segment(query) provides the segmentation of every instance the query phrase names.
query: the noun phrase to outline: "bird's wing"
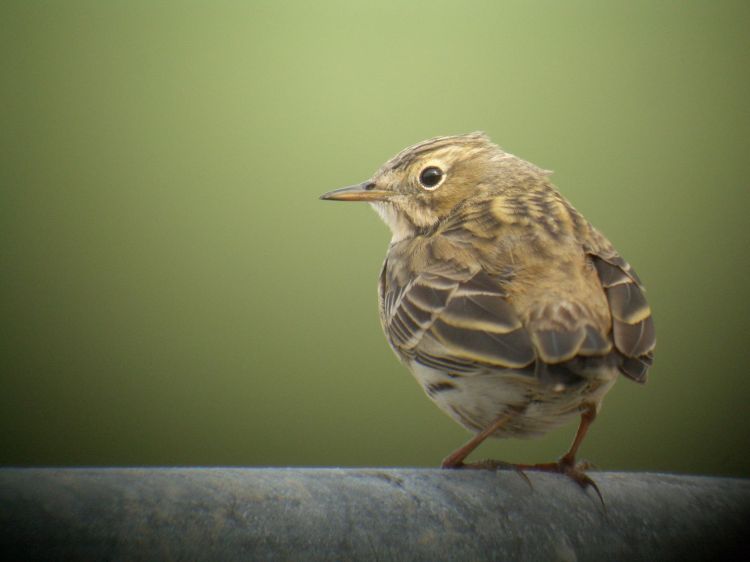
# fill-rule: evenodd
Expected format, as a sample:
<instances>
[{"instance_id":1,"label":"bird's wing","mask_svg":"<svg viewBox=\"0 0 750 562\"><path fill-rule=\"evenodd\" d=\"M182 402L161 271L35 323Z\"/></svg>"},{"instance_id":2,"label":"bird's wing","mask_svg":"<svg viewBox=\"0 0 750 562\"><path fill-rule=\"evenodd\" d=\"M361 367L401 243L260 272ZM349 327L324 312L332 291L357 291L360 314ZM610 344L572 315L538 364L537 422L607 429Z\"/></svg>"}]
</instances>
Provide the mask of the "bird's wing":
<instances>
[{"instance_id":1,"label":"bird's wing","mask_svg":"<svg viewBox=\"0 0 750 562\"><path fill-rule=\"evenodd\" d=\"M639 278L630 265L620 256L603 236L594 230L590 242L585 249L590 256L598 273L599 279L605 292L612 318L612 335L615 347L623 357L623 361L619 368L628 377L638 382L645 382L648 370L653 362L653 351L655 344L655 333L654 324L650 308L644 294L644 289Z\"/></svg>"},{"instance_id":2,"label":"bird's wing","mask_svg":"<svg viewBox=\"0 0 750 562\"><path fill-rule=\"evenodd\" d=\"M399 354L430 367L450 372L465 374L493 368L523 368L533 363L536 356L532 342L511 304L507 301L502 280L492 276L482 270L472 271L448 264L434 266L416 276L404 286L399 286L396 279L390 276L386 265L381 276L381 313L384 326L391 343Z\"/></svg>"},{"instance_id":3,"label":"bird's wing","mask_svg":"<svg viewBox=\"0 0 750 562\"><path fill-rule=\"evenodd\" d=\"M508 368L533 372L543 366L561 365L584 358L600 358L604 361L613 354L621 356L615 362L623 374L636 381L643 382L652 363L655 339L653 321L640 281L628 263L620 257L605 238L594 231L595 235L584 249L591 258L604 291L612 322L612 332L596 317L588 303L564 302L537 309L524 324L509 300L505 288L508 278L479 269L471 269L449 262L432 264L427 270L415 275L401 276L409 280L399 284L399 277L385 263L380 282L381 318L390 343L401 356L440 370L458 374L469 374L494 369Z\"/></svg>"}]
</instances>

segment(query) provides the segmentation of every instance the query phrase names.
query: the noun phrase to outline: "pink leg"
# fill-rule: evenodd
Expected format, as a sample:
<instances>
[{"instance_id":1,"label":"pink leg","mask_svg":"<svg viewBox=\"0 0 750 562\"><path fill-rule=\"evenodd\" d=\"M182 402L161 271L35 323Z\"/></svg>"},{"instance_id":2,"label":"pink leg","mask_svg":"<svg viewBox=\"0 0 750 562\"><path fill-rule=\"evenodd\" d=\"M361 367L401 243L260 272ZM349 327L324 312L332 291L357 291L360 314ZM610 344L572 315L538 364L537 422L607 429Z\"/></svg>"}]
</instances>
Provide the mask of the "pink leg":
<instances>
[{"instance_id":1,"label":"pink leg","mask_svg":"<svg viewBox=\"0 0 750 562\"><path fill-rule=\"evenodd\" d=\"M596 409L595 405L590 405L581 413L581 420L575 437L567 453L556 462L533 464L513 464L490 460L467 464L463 462L482 442L505 424L510 418L512 414L503 414L497 420L443 460L441 466L443 468L472 468L483 469L514 468L523 474L523 470L554 472L564 474L573 480L584 489L591 485L604 505L604 500L598 487L592 479L584 473L589 464L585 463L576 464L575 458L591 424L596 417Z\"/></svg>"},{"instance_id":2,"label":"pink leg","mask_svg":"<svg viewBox=\"0 0 750 562\"><path fill-rule=\"evenodd\" d=\"M465 458L479 446L485 439L491 435L506 423L510 418L510 414L503 414L493 423L475 436L464 445L442 460L441 468L461 468L464 464Z\"/></svg>"}]
</instances>

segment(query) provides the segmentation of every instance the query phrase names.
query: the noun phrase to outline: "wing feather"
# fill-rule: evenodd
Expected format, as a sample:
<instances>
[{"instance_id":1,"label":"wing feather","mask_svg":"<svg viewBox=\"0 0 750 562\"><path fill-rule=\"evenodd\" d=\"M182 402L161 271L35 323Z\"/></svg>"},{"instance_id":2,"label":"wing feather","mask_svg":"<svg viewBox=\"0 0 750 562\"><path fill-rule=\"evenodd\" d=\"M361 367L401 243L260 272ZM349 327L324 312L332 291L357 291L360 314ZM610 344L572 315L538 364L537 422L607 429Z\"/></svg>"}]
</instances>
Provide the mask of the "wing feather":
<instances>
[{"instance_id":1,"label":"wing feather","mask_svg":"<svg viewBox=\"0 0 750 562\"><path fill-rule=\"evenodd\" d=\"M474 361L481 364L507 368L527 366L535 360L534 349L528 334L523 328L508 333L500 334L481 330L456 327L440 319L434 323L431 331L444 346L448 354L462 359Z\"/></svg>"},{"instance_id":2,"label":"wing feather","mask_svg":"<svg viewBox=\"0 0 750 562\"><path fill-rule=\"evenodd\" d=\"M568 331L549 329L543 330L539 330L532 332L532 339L541 359L545 362L551 364L563 362L571 359L578 354L581 346L586 338L586 330L581 326L577 327L579 328Z\"/></svg>"},{"instance_id":3,"label":"wing feather","mask_svg":"<svg viewBox=\"0 0 750 562\"><path fill-rule=\"evenodd\" d=\"M497 295L481 294L463 294L459 292L450 301L440 315L442 321L454 327L469 330L483 331L501 334L505 334L520 329L522 325L513 308L505 299Z\"/></svg>"},{"instance_id":4,"label":"wing feather","mask_svg":"<svg viewBox=\"0 0 750 562\"><path fill-rule=\"evenodd\" d=\"M621 354L622 360L619 368L624 375L638 382L645 382L649 368L653 362L653 352L655 345L655 329L651 310L646 299L644 289L638 276L629 264L621 258L603 236L594 231L593 247L586 248L592 259L605 292L612 317L612 336L616 350Z\"/></svg>"},{"instance_id":5,"label":"wing feather","mask_svg":"<svg viewBox=\"0 0 750 562\"><path fill-rule=\"evenodd\" d=\"M457 373L475 372L486 367L514 368L527 366L535 360L535 351L529 336L511 305L506 299L502 279L494 278L483 271L472 271L450 268L444 271L438 268L421 273L411 280L402 290L393 284L398 280L388 277L387 264L381 277L382 320L391 343L398 353L426 365Z\"/></svg>"},{"instance_id":6,"label":"wing feather","mask_svg":"<svg viewBox=\"0 0 750 562\"><path fill-rule=\"evenodd\" d=\"M651 310L640 287L633 282L629 282L615 285L606 289L611 311L614 318L628 324L635 324L641 322L651 316Z\"/></svg>"},{"instance_id":7,"label":"wing feather","mask_svg":"<svg viewBox=\"0 0 750 562\"><path fill-rule=\"evenodd\" d=\"M585 336L579 348L578 353L583 356L602 356L608 354L612 348L612 342L607 338L601 334L601 332L592 326L589 325L585 327Z\"/></svg>"}]
</instances>

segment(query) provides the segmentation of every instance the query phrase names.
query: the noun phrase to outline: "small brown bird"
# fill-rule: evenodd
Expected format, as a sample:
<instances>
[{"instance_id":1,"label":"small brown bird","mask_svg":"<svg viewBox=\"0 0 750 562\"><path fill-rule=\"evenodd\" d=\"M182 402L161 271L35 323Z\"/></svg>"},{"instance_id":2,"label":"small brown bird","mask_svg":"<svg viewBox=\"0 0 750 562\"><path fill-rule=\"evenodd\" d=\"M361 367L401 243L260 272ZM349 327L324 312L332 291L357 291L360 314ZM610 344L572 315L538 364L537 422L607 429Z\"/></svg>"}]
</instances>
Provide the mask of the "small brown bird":
<instances>
[{"instance_id":1,"label":"small brown bird","mask_svg":"<svg viewBox=\"0 0 750 562\"><path fill-rule=\"evenodd\" d=\"M580 425L569 451L557 462L532 465L512 465L520 469L556 471L566 474L583 486L593 485L582 463L576 465L576 454L607 393L620 373L642 384L652 363L655 338L653 321L639 277L608 241L559 192L549 179L550 173L499 148L483 133L434 138L407 148L385 163L368 181L324 194L321 199L369 202L394 233L379 280L379 306L381 322L390 345L430 397L446 413L477 435L442 461L443 468L507 466L497 460L466 464L463 460L487 437L527 437L540 435L580 416Z\"/></svg>"}]
</instances>

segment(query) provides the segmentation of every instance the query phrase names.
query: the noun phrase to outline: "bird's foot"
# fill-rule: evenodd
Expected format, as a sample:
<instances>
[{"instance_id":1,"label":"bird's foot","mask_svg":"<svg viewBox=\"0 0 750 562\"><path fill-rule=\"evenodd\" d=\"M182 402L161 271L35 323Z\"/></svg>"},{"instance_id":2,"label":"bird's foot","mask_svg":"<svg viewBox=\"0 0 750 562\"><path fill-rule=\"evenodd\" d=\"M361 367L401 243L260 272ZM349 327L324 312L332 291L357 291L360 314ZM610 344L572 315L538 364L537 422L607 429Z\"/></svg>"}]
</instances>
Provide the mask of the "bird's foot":
<instances>
[{"instance_id":1,"label":"bird's foot","mask_svg":"<svg viewBox=\"0 0 750 562\"><path fill-rule=\"evenodd\" d=\"M494 470L506 470L511 469L516 471L526 482L529 486L533 488L531 481L520 466L515 464L497 460L487 459L470 463L465 463L461 461L454 463L449 462L452 458L448 457L442 461L441 468L458 469Z\"/></svg>"},{"instance_id":2,"label":"bird's foot","mask_svg":"<svg viewBox=\"0 0 750 562\"><path fill-rule=\"evenodd\" d=\"M441 468L462 469L496 470L501 469L512 469L517 467L517 465L502 461L491 459L486 459L469 463L460 462L456 463L449 463L446 458L442 463Z\"/></svg>"},{"instance_id":3,"label":"bird's foot","mask_svg":"<svg viewBox=\"0 0 750 562\"><path fill-rule=\"evenodd\" d=\"M575 460L565 456L556 462L525 465L516 465L517 469L523 471L535 471L550 472L562 474L568 477L585 490L589 487L593 488L600 500L602 505L606 507L602 494L597 484L585 472L594 466L590 462L586 461L575 462Z\"/></svg>"},{"instance_id":4,"label":"bird's foot","mask_svg":"<svg viewBox=\"0 0 750 562\"><path fill-rule=\"evenodd\" d=\"M597 484L585 472L594 466L587 461L576 462L572 459L564 457L555 462L535 464L517 464L496 460L487 459L471 463L457 462L451 462L451 457L447 457L442 463L441 468L490 470L507 469L515 470L531 487L531 482L526 474L527 471L551 472L565 475L585 490L590 486L595 491L605 509L606 507L602 494Z\"/></svg>"}]
</instances>

